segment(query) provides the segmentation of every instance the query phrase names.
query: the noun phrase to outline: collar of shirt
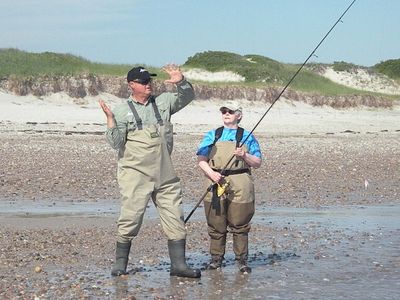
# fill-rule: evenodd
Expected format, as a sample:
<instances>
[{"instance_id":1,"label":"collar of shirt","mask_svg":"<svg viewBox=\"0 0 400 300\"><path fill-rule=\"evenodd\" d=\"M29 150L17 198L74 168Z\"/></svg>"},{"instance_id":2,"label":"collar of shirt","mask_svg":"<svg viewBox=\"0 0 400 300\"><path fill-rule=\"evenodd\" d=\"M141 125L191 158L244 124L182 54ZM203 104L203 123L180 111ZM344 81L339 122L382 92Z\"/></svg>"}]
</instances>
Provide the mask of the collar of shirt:
<instances>
[{"instance_id":1,"label":"collar of shirt","mask_svg":"<svg viewBox=\"0 0 400 300\"><path fill-rule=\"evenodd\" d=\"M141 102L134 98L133 95L130 95L130 100L134 103L141 105L147 106L150 103L149 98L150 100L150 95L145 102Z\"/></svg>"}]
</instances>

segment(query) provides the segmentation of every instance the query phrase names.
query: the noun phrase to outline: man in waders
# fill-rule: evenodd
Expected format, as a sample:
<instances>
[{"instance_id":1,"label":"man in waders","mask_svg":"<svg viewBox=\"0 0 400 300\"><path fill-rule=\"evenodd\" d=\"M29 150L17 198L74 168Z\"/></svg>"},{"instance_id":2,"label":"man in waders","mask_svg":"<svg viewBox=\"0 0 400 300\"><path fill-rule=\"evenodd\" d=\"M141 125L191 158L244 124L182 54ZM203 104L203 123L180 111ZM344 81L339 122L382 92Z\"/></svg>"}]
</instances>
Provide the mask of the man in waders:
<instances>
[{"instance_id":1,"label":"man in waders","mask_svg":"<svg viewBox=\"0 0 400 300\"><path fill-rule=\"evenodd\" d=\"M194 99L194 91L190 83L186 81L179 67L175 65L167 65L163 69L170 77L165 83L175 84L177 88L177 93L163 93L156 97L152 95L151 77L157 74L150 74L144 67L136 67L128 72L127 79L131 94L129 99L112 110L100 99L100 105L107 118L107 126L106 137L109 143L113 148L118 150L118 182L122 198L120 215L117 224L118 228L116 248L116 259L111 274L117 276L127 274L127 264L132 240L139 232L148 201L151 197L160 215L162 228L168 239L168 246L171 263L170 276L197 278L201 276L200 270L189 268L186 262L185 253L186 231L183 219L182 197L180 181L174 171L170 155L172 151L173 137L173 129L170 121L171 115L182 109Z\"/></svg>"},{"instance_id":2,"label":"man in waders","mask_svg":"<svg viewBox=\"0 0 400 300\"><path fill-rule=\"evenodd\" d=\"M233 248L237 264L241 273L251 273L251 268L247 265L248 255L248 234L250 230L250 222L255 210L255 201L253 181L251 175L251 168L259 168L262 161L260 147L255 137L238 125L242 117L242 109L236 101L229 101L220 108L222 115L223 126L214 130L207 132L202 141L197 152L199 165L206 176L206 186L209 187L213 184L211 191L205 196L204 205L210 239L210 248L211 260L207 269L217 269L221 267L224 257L228 227L233 236ZM242 141L246 142L241 146Z\"/></svg>"}]
</instances>

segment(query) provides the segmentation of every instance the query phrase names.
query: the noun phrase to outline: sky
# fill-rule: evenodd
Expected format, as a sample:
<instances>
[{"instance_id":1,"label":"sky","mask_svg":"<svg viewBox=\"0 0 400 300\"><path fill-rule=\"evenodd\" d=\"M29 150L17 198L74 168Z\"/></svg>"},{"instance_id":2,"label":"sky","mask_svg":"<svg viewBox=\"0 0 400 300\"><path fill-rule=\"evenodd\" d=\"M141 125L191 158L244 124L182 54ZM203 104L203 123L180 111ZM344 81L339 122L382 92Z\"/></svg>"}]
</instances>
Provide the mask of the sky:
<instances>
[{"instance_id":1,"label":"sky","mask_svg":"<svg viewBox=\"0 0 400 300\"><path fill-rule=\"evenodd\" d=\"M74 54L95 62L125 64L144 64L150 66L160 67L168 63L184 64L189 57L204 51L227 51L242 55L253 54L265 56L284 63L303 63L324 36L353 0L149 0L98 0L94 1L80 0L0 0L0 48L14 48L31 52L53 52ZM343 61L363 66L372 66L382 61L400 58L400 0L357 0L308 62L332 63L336 61Z\"/></svg>"}]
</instances>

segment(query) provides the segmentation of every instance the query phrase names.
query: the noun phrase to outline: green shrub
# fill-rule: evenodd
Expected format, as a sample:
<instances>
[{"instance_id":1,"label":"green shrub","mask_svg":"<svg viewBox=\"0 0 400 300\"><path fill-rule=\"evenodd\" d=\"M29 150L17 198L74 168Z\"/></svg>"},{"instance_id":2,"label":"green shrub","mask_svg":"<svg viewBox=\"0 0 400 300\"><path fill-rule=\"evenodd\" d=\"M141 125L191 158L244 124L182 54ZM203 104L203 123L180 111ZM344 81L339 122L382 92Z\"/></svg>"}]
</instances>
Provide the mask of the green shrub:
<instances>
[{"instance_id":1,"label":"green shrub","mask_svg":"<svg viewBox=\"0 0 400 300\"><path fill-rule=\"evenodd\" d=\"M393 59L385 61L384 61L377 64L373 67L375 70L386 75L391 78L396 79L400 79L400 59Z\"/></svg>"},{"instance_id":2,"label":"green shrub","mask_svg":"<svg viewBox=\"0 0 400 300\"><path fill-rule=\"evenodd\" d=\"M289 64L284 64L267 57L256 55L246 55L242 56L234 53L217 51L209 51L198 53L187 60L184 64L185 68L200 68L211 72L224 71L231 71L244 77L247 85L259 87L272 86L285 86L298 70L301 65ZM357 92L354 90L335 83L305 68L303 68L290 85L289 88L307 92L314 92L331 95L342 94L347 94ZM349 66L355 67L354 65L346 64Z\"/></svg>"},{"instance_id":3,"label":"green shrub","mask_svg":"<svg viewBox=\"0 0 400 300\"><path fill-rule=\"evenodd\" d=\"M333 70L337 72L349 72L353 71L358 68L357 66L351 63L343 62L345 61L342 61L338 62L334 62L333 66Z\"/></svg>"},{"instance_id":4,"label":"green shrub","mask_svg":"<svg viewBox=\"0 0 400 300\"><path fill-rule=\"evenodd\" d=\"M211 72L224 71L232 71L244 77L247 82L257 82L276 83L280 83L285 76L281 74L285 68L283 64L263 56L255 55L246 55L242 56L234 53L217 51L206 51L208 52L198 53L192 57L189 57L184 66L188 68L200 68Z\"/></svg>"}]
</instances>

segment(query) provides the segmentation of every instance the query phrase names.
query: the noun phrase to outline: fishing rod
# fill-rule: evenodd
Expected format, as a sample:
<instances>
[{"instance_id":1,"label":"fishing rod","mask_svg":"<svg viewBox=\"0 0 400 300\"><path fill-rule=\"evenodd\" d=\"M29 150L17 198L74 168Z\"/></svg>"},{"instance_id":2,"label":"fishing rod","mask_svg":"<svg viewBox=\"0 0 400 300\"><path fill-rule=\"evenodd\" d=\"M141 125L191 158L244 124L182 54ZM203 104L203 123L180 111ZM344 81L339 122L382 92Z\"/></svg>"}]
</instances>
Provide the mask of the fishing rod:
<instances>
[{"instance_id":1,"label":"fishing rod","mask_svg":"<svg viewBox=\"0 0 400 300\"><path fill-rule=\"evenodd\" d=\"M325 35L320 41L310 54L298 69L291 78L278 95L270 105L266 111L250 132L239 146L242 147L247 140L252 134L267 114L282 95L290 84L292 83L299 73L307 63L312 56L314 56L315 52L329 35L331 32L341 20L348 11L357 0L353 0L351 3L336 21L333 25ZM214 185L213 182L207 189L195 206L184 221L185 225L194 212L201 203L206 196L211 190ZM234 154L221 171L221 174L223 174L228 166L235 157Z\"/></svg>"}]
</instances>

